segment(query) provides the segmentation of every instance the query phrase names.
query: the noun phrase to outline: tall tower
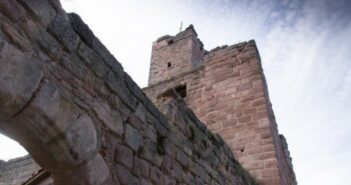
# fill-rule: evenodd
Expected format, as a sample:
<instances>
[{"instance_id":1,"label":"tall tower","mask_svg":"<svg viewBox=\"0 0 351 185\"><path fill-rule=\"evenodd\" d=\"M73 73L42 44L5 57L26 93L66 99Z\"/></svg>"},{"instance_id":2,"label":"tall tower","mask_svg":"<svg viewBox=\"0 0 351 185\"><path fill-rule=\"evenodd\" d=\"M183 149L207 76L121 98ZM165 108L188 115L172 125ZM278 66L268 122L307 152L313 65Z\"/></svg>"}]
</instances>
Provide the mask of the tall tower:
<instances>
[{"instance_id":1,"label":"tall tower","mask_svg":"<svg viewBox=\"0 0 351 185\"><path fill-rule=\"evenodd\" d=\"M185 31L181 32L174 37L167 35L160 38L155 42L153 44L152 49L152 53L150 69L149 78L149 85L157 83L171 78L185 72L189 71L194 68L203 64L204 56L203 43L197 38L197 34L192 25L190 25Z\"/></svg>"},{"instance_id":2,"label":"tall tower","mask_svg":"<svg viewBox=\"0 0 351 185\"><path fill-rule=\"evenodd\" d=\"M278 133L277 126L269 98L260 58L255 42L250 41L228 46L218 47L208 52L203 49L203 45L198 38L194 29L191 25L184 31L179 33L175 36L163 36L153 43L149 82L149 86L143 90L155 104L161 101L164 94L171 89L177 91L184 101L207 126L212 131L219 134L227 142L236 158L252 175L260 183L264 185L297 185L287 145L284 137Z\"/></svg>"}]
</instances>

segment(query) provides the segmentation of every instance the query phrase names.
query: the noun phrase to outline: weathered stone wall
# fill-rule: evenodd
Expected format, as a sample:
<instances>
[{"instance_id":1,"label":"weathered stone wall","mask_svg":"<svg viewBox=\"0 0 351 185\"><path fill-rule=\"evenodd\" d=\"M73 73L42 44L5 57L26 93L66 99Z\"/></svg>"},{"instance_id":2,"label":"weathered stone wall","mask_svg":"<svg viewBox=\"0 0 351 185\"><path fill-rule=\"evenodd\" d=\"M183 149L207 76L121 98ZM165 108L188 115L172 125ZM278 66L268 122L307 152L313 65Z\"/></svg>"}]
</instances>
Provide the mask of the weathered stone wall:
<instances>
[{"instance_id":1,"label":"weathered stone wall","mask_svg":"<svg viewBox=\"0 0 351 185\"><path fill-rule=\"evenodd\" d=\"M0 131L19 142L31 155L42 168L50 172L55 184L60 185L141 184L145 185L152 184L237 184L248 185L253 183L251 178L234 158L229 148L219 136L211 133L179 99L176 93L170 92L159 105L165 115L158 110L128 75L117 61L93 34L77 15L65 13L57 0L1 0L0 6Z\"/></svg>"},{"instance_id":2,"label":"weathered stone wall","mask_svg":"<svg viewBox=\"0 0 351 185\"><path fill-rule=\"evenodd\" d=\"M41 169L40 166L35 163L33 159L28 156L27 156L19 158L9 160L11 161L5 162L1 162L3 163L0 167L0 185L17 185L22 184L32 177L33 176L40 172Z\"/></svg>"},{"instance_id":3,"label":"weathered stone wall","mask_svg":"<svg viewBox=\"0 0 351 185\"><path fill-rule=\"evenodd\" d=\"M187 92L182 92L185 102L208 127L212 131L221 135L229 146L240 163L260 182L265 185L291 185L296 184L294 173L292 169L291 160L286 145L282 145L282 141L279 137L277 127L269 98L266 84L259 55L254 41L250 41L237 44L229 47L225 46L216 48L204 56L204 64L178 73L172 72L173 76L164 76L164 79L145 88L144 91L153 102L158 103L162 102L162 98L163 94L171 89L177 90L182 89ZM159 51L154 49L152 54L156 56ZM158 70L169 70L164 67ZM194 40L198 38L187 38L190 40ZM151 67L155 63L151 60ZM171 56L163 56L166 58Z\"/></svg>"}]
</instances>

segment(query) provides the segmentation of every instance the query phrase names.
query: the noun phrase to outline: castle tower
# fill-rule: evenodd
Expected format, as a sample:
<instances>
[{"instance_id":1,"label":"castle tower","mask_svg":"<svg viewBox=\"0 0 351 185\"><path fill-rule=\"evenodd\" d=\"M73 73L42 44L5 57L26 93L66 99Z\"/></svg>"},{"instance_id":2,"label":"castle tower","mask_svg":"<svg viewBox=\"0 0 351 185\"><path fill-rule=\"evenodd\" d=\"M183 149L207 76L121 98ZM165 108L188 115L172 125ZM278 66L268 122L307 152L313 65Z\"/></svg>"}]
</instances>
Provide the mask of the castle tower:
<instances>
[{"instance_id":1,"label":"castle tower","mask_svg":"<svg viewBox=\"0 0 351 185\"><path fill-rule=\"evenodd\" d=\"M286 143L284 137L278 133L277 126L269 98L260 58L255 42L251 41L241 43L230 46L217 47L209 52L205 51L201 42L198 38L194 28L190 27L174 36L163 36L153 43L149 82L149 86L143 90L151 100L156 104L162 100L162 96L171 89L177 91L184 101L207 126L212 131L219 134L229 145L236 159L263 185L297 185Z\"/></svg>"},{"instance_id":2,"label":"castle tower","mask_svg":"<svg viewBox=\"0 0 351 185\"><path fill-rule=\"evenodd\" d=\"M152 53L150 69L149 78L149 85L169 79L182 73L189 71L194 68L203 64L204 56L203 43L197 38L197 34L192 25L191 25L184 31L179 33L176 37L172 37L168 35L162 37L158 39L153 44L152 49Z\"/></svg>"}]
</instances>

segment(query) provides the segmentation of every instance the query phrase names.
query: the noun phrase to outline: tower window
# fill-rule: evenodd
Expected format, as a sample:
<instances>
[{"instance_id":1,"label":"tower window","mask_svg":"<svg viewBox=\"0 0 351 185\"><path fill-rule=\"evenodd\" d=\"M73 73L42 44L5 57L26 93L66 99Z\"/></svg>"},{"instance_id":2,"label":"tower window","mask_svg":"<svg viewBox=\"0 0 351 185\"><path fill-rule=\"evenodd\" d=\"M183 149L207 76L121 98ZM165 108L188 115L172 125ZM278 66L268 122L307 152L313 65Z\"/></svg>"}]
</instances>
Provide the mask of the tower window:
<instances>
[{"instance_id":1,"label":"tower window","mask_svg":"<svg viewBox=\"0 0 351 185\"><path fill-rule=\"evenodd\" d=\"M182 86L175 87L176 92L177 92L180 97L185 98L187 94L186 87L186 85L180 85Z\"/></svg>"},{"instance_id":2,"label":"tower window","mask_svg":"<svg viewBox=\"0 0 351 185\"><path fill-rule=\"evenodd\" d=\"M174 43L174 41L175 40L171 39L169 40L168 41L168 45L170 45Z\"/></svg>"},{"instance_id":3,"label":"tower window","mask_svg":"<svg viewBox=\"0 0 351 185\"><path fill-rule=\"evenodd\" d=\"M171 63L169 61L167 64L168 69L169 68L171 67Z\"/></svg>"}]
</instances>

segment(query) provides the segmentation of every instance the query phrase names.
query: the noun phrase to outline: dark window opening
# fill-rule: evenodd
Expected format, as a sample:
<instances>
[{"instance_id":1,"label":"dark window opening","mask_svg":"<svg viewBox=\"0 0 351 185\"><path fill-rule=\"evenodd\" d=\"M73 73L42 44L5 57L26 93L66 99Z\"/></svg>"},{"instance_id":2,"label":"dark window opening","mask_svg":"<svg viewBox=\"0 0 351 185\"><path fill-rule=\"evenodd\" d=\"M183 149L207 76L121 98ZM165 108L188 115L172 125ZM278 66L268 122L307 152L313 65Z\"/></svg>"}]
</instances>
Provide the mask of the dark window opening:
<instances>
[{"instance_id":1,"label":"dark window opening","mask_svg":"<svg viewBox=\"0 0 351 185\"><path fill-rule=\"evenodd\" d=\"M243 148L239 151L244 152L244 148Z\"/></svg>"},{"instance_id":2,"label":"dark window opening","mask_svg":"<svg viewBox=\"0 0 351 185\"><path fill-rule=\"evenodd\" d=\"M171 63L169 61L167 64L168 69L170 66L171 68Z\"/></svg>"},{"instance_id":3,"label":"dark window opening","mask_svg":"<svg viewBox=\"0 0 351 185\"><path fill-rule=\"evenodd\" d=\"M181 85L174 87L167 90L157 96L158 101L162 102L166 100L167 98L172 97L176 99L179 98L185 98L187 94L186 85Z\"/></svg>"},{"instance_id":4,"label":"dark window opening","mask_svg":"<svg viewBox=\"0 0 351 185\"><path fill-rule=\"evenodd\" d=\"M180 97L185 98L187 94L186 87L186 85L180 85L182 86L175 87L176 92L177 92Z\"/></svg>"},{"instance_id":5,"label":"dark window opening","mask_svg":"<svg viewBox=\"0 0 351 185\"><path fill-rule=\"evenodd\" d=\"M171 39L169 40L168 41L168 45L170 45L174 43L174 41L175 40Z\"/></svg>"}]
</instances>

